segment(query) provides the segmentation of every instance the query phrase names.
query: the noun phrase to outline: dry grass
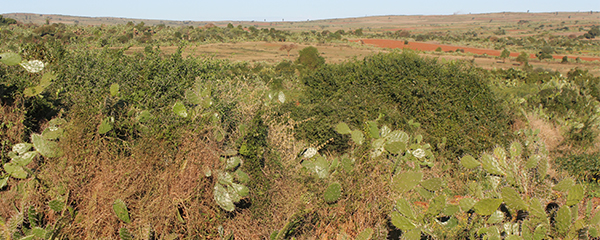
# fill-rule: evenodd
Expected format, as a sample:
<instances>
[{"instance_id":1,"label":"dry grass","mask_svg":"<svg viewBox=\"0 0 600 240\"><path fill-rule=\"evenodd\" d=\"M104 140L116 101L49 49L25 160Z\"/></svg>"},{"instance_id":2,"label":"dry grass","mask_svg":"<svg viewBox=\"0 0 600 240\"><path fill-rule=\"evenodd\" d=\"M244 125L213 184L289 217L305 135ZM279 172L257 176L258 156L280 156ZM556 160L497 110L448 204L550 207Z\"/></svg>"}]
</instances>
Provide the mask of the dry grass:
<instances>
[{"instance_id":1,"label":"dry grass","mask_svg":"<svg viewBox=\"0 0 600 240\"><path fill-rule=\"evenodd\" d=\"M94 239L98 236L117 238L118 228L125 227L135 234L150 225L158 238L174 233L182 237L196 235L210 236L216 234L215 224L219 219L218 208L212 199L213 179L204 177L205 168L220 169L219 152L217 146L198 133L188 132L182 136L177 149L169 148L167 144L155 139L144 139L132 146L121 144L116 140L96 135L95 129L87 129L89 120L99 121L100 117L92 116L88 119L76 119L72 122L66 138L63 143L63 148L66 154L58 161L48 163L41 174L45 179L49 179L50 190L48 195L60 195L60 189L64 187L67 191L63 197L68 198L68 203L78 211L74 224L67 227L68 238ZM118 220L111 206L115 199L122 199L128 206L132 222L128 225ZM178 220L177 211L182 215L183 221ZM37 203L44 206L45 200Z\"/></svg>"}]
</instances>

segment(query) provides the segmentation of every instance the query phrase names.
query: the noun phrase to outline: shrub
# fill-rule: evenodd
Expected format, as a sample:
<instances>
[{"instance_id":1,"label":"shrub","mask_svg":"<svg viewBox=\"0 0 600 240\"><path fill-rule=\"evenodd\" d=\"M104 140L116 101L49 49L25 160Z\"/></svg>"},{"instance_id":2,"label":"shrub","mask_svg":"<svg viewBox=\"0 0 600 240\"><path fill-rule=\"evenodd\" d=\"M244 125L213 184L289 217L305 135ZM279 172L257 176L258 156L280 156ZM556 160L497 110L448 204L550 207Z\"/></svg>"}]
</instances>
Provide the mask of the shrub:
<instances>
[{"instance_id":1,"label":"shrub","mask_svg":"<svg viewBox=\"0 0 600 240\"><path fill-rule=\"evenodd\" d=\"M468 152L479 152L496 144L505 143L511 138L511 134L507 134L510 119L503 106L495 97L487 86L487 81L479 75L479 70L461 63L441 64L435 60L422 58L413 53L394 53L380 54L358 61L331 66L327 65L303 78L303 82L306 86L306 94L309 104L299 109L287 109L292 111L292 116L301 120L313 117L300 125L297 132L298 136L311 142L323 143L330 139L334 140L325 147L331 150L340 150L347 147L347 139L333 131L333 127L339 121L343 121L355 127L362 128L365 121L376 118L382 114L381 123L397 129L409 129L409 120L421 123L429 142L440 143L444 137L448 139L447 147L453 157Z\"/></svg>"},{"instance_id":2,"label":"shrub","mask_svg":"<svg viewBox=\"0 0 600 240\"><path fill-rule=\"evenodd\" d=\"M589 154L579 154L581 155L573 154L568 156L556 158L555 162L560 168L569 172L570 174L578 177L582 180L590 180L595 181L600 180L600 152Z\"/></svg>"},{"instance_id":3,"label":"shrub","mask_svg":"<svg viewBox=\"0 0 600 240\"><path fill-rule=\"evenodd\" d=\"M325 64L325 59L321 56L319 54L318 49L312 46L309 46L299 51L299 56L297 60L296 59L296 64L300 64L304 66L306 69L313 70L314 70Z\"/></svg>"}]
</instances>

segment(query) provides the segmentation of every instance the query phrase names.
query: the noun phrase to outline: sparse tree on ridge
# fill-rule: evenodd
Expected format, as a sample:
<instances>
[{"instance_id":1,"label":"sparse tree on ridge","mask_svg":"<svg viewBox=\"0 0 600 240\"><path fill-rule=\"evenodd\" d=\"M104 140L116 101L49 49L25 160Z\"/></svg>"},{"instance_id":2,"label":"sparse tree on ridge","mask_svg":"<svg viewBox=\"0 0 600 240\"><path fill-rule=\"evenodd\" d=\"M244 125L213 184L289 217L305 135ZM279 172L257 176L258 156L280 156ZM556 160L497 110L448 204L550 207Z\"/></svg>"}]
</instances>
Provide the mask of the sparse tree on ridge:
<instances>
[{"instance_id":1,"label":"sparse tree on ridge","mask_svg":"<svg viewBox=\"0 0 600 240\"><path fill-rule=\"evenodd\" d=\"M506 49L504 49L501 53L500 58L504 59L503 60L504 63L507 57L508 58L510 55L510 51L509 51Z\"/></svg>"}]
</instances>

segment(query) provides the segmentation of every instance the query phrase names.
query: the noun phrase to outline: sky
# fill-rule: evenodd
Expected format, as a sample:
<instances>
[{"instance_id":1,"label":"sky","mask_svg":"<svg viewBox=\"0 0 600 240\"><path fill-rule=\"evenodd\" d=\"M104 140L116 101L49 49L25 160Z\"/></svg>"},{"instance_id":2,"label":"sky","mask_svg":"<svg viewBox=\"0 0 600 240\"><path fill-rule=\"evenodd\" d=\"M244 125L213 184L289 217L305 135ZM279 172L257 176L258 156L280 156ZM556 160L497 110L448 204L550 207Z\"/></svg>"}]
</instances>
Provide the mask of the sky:
<instances>
[{"instance_id":1,"label":"sky","mask_svg":"<svg viewBox=\"0 0 600 240\"><path fill-rule=\"evenodd\" d=\"M600 11L600 0L494 0L490 1L478 0L413 0L409 1L393 0L306 0L299 1L273 0L256 1L252 0L214 0L210 1L156 0L104 0L100 1L64 0L0 0L0 13L22 13L55 14L94 17L119 17L145 19L193 21L235 21L239 20L274 21L298 21L339 18L388 15L441 15L479 13L512 12L554 12Z\"/></svg>"}]
</instances>

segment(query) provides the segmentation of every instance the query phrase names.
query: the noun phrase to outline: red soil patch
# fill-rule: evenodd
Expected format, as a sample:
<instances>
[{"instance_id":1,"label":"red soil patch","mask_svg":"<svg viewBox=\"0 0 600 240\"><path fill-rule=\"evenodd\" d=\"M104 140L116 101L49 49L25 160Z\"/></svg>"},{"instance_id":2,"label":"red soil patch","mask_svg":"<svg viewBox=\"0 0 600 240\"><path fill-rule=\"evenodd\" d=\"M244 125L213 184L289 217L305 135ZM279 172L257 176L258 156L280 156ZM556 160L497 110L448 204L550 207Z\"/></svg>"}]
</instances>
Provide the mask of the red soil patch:
<instances>
[{"instance_id":1,"label":"red soil patch","mask_svg":"<svg viewBox=\"0 0 600 240\"><path fill-rule=\"evenodd\" d=\"M501 51L497 50L484 49L459 46L445 45L429 43L419 42L409 42L408 44L404 44L404 41L395 40L379 39L361 39L365 44L369 44L374 45L378 47L385 48L399 48L403 49L406 48L414 50L427 51L435 51L439 47L445 52L455 51L458 49L462 49L466 52L468 52L481 55L486 54L489 56L500 56ZM587 61L600 61L600 57L578 57L582 60ZM509 55L512 57L516 57L521 53L514 52ZM563 56L554 55L554 59L562 59ZM536 58L535 54L530 54L530 58ZM568 57L576 60L577 56L568 56ZM350 40L356 42L362 41L360 40Z\"/></svg>"}]
</instances>

